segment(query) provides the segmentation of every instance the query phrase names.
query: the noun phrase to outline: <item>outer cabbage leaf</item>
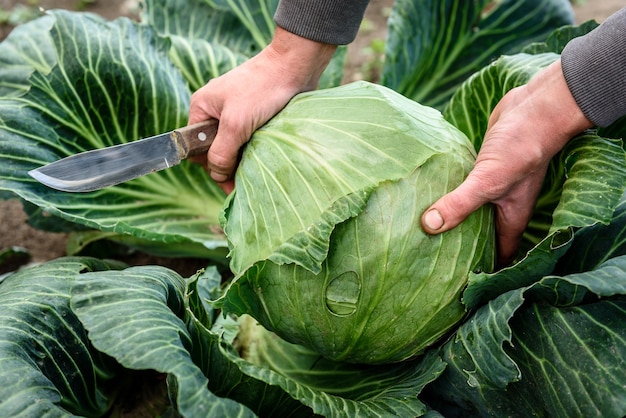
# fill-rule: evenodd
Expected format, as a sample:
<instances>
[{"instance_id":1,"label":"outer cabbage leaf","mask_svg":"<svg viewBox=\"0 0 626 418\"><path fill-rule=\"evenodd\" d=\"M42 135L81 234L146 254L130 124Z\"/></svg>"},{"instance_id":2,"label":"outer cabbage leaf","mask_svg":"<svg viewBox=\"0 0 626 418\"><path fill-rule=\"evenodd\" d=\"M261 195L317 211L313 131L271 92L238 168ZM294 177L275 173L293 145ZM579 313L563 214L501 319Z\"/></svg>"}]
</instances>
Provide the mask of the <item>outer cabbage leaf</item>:
<instances>
[{"instance_id":1,"label":"outer cabbage leaf","mask_svg":"<svg viewBox=\"0 0 626 418\"><path fill-rule=\"evenodd\" d=\"M494 273L482 273L471 276L469 284L464 293L463 300L470 308L475 307L508 290L532 284L543 276L552 272L559 259L567 250L571 244L574 230L598 224L607 225L611 222L615 208L619 202L625 186L623 179L626 174L626 155L619 142L598 137L592 134L583 134L573 139L553 161L553 170L560 169L560 176L563 180L548 177L548 187L544 186L544 192L540 197L537 210L530 222L538 222L546 208L555 206L552 198L559 202L551 214L548 235L525 255L518 263Z\"/></svg>"},{"instance_id":2,"label":"outer cabbage leaf","mask_svg":"<svg viewBox=\"0 0 626 418\"><path fill-rule=\"evenodd\" d=\"M208 81L221 75L241 64L246 61L249 57L234 52L230 49L221 45L213 43L200 39L191 39L180 36L171 35L170 38L172 42L172 46L170 50L170 59L175 66L179 68L185 79L189 84L191 90L194 91L205 85Z\"/></svg>"},{"instance_id":3,"label":"outer cabbage leaf","mask_svg":"<svg viewBox=\"0 0 626 418\"><path fill-rule=\"evenodd\" d=\"M626 300L605 300L591 304L561 309L537 304L519 314L512 323L514 331L513 347L510 351L511 355L521 367L523 377L518 390L526 394L526 405L533 405L538 414L545 411L547 416L569 416L580 414L585 416L622 417L626 412L626 392L622 383L626 377L626 369L623 365L626 358L625 336ZM571 359L575 359L575 364L572 368ZM552 364L547 364L546 359L552 360ZM503 400L501 404L512 404ZM548 389L538 391L538 387Z\"/></svg>"},{"instance_id":4,"label":"outer cabbage leaf","mask_svg":"<svg viewBox=\"0 0 626 418\"><path fill-rule=\"evenodd\" d=\"M615 209L619 202L626 186L624 179L626 175L626 154L621 140L611 140L599 137L592 132L588 134L582 134L571 140L559 155L566 177L559 202L553 213L553 219L549 234L571 227L578 228L599 223L606 225L610 223Z\"/></svg>"},{"instance_id":5,"label":"outer cabbage leaf","mask_svg":"<svg viewBox=\"0 0 626 418\"><path fill-rule=\"evenodd\" d=\"M104 357L92 346L82 325L70 309L70 288L76 278L85 272L121 268L121 264L90 259L77 259L67 258L24 269L9 275L0 282L0 382L0 416L6 417L81 416L100 416L106 412L109 405L108 395L103 389L105 381L113 378L118 366Z\"/></svg>"},{"instance_id":6,"label":"outer cabbage leaf","mask_svg":"<svg viewBox=\"0 0 626 418\"><path fill-rule=\"evenodd\" d=\"M597 27L598 23L594 21L588 21L576 26L567 25L556 29L546 37L545 41L533 43L524 47L521 52L531 54L539 54L549 52L560 54L569 41L576 37L585 35L586 34Z\"/></svg>"},{"instance_id":7,"label":"outer cabbage leaf","mask_svg":"<svg viewBox=\"0 0 626 418\"><path fill-rule=\"evenodd\" d=\"M142 14L142 23L150 26L160 34L171 38L170 60L181 72L190 85L191 90L197 90L209 80L220 75L245 61L252 54L257 51L251 36L243 27L234 13L216 8L201 0L147 0L145 10Z\"/></svg>"},{"instance_id":8,"label":"outer cabbage leaf","mask_svg":"<svg viewBox=\"0 0 626 418\"><path fill-rule=\"evenodd\" d=\"M208 390L206 378L199 367L192 361L191 352L194 348L192 339L183 320L186 314L186 282L176 273L160 266L143 266L130 268L117 272L87 273L77 279L72 291L71 307L88 331L90 339L97 349L113 357L126 368L138 370L150 369L169 374L170 378L169 385L174 388L176 409L185 417L211 416L255 416L252 412L244 406L230 399L218 397Z\"/></svg>"},{"instance_id":9,"label":"outer cabbage leaf","mask_svg":"<svg viewBox=\"0 0 626 418\"><path fill-rule=\"evenodd\" d=\"M454 343L447 344L445 357L454 366L429 394L438 397L435 391L450 393L446 401L458 405L474 405L477 410L463 410L461 414L492 413L497 410L514 415L535 413L552 416L571 415L577 407L586 415L619 416L623 415L623 387L614 385L614 377L626 373L618 356L626 356L626 348L623 344L623 304L622 295L626 294L626 260L619 239L611 241L613 245L605 244L597 251L589 249L602 240L618 237L624 226L622 221L623 203L617 209L614 223L607 227L598 224L580 229L576 234L570 251L562 256L557 269L567 276L546 276L531 286L511 291L491 301L477 312L459 331ZM512 309L502 309L507 300L517 301ZM517 309L525 299L529 302L517 313ZM557 388L546 391L537 391L536 387ZM576 364L568 364L570 358L577 358ZM615 299L598 302L597 297ZM576 353L566 354L573 346ZM572 395L563 400L564 392ZM461 375L465 376L466 383L461 382ZM512 405L519 409L509 411ZM616 230L607 236L610 229Z\"/></svg>"},{"instance_id":10,"label":"outer cabbage leaf","mask_svg":"<svg viewBox=\"0 0 626 418\"><path fill-rule=\"evenodd\" d=\"M56 62L56 57L53 52L49 31L53 21L52 17L45 17L17 26L0 45L0 97L20 96L29 89L28 77L35 71L47 73Z\"/></svg>"},{"instance_id":11,"label":"outer cabbage leaf","mask_svg":"<svg viewBox=\"0 0 626 418\"><path fill-rule=\"evenodd\" d=\"M260 416L302 417L309 416L347 416L376 417L392 415L409 416L421 416L427 408L416 396L426 384L432 381L442 372L444 365L437 356L431 355L419 360L388 366L365 366L334 362L321 358L319 354L300 346L287 343L265 329L247 315L237 321L217 315L206 302L206 298L215 298L220 292L220 278L214 269L207 269L206 273L189 282L190 315L187 322L193 341L194 359L209 378L209 388L215 393L230 397L248 406Z\"/></svg>"},{"instance_id":12,"label":"outer cabbage leaf","mask_svg":"<svg viewBox=\"0 0 626 418\"><path fill-rule=\"evenodd\" d=\"M603 263L615 257L626 255L626 194L622 196L619 204L616 209L609 225L605 225L598 223L586 228L581 229L576 232L571 246L565 255L560 258L555 270L556 274L565 274L578 273L593 270Z\"/></svg>"},{"instance_id":13,"label":"outer cabbage leaf","mask_svg":"<svg viewBox=\"0 0 626 418\"><path fill-rule=\"evenodd\" d=\"M312 415L310 409L279 386L257 378L252 374L244 372L243 364L254 367L239 356L233 345L233 339L240 333L240 325L228 317L224 317L210 306L208 301L220 296L222 278L215 268L210 267L204 272L188 280L187 292L189 305L185 320L192 342L191 356L193 360L208 378L208 388L217 395L227 397L244 404L260 416L303 417ZM249 348L237 343L240 352L246 352Z\"/></svg>"},{"instance_id":14,"label":"outer cabbage leaf","mask_svg":"<svg viewBox=\"0 0 626 418\"><path fill-rule=\"evenodd\" d=\"M273 20L273 16L278 4L278 0L203 0L217 8L223 9L233 13L238 17L242 25L255 41L258 47L262 48L268 44L273 36L275 24Z\"/></svg>"},{"instance_id":15,"label":"outer cabbage leaf","mask_svg":"<svg viewBox=\"0 0 626 418\"><path fill-rule=\"evenodd\" d=\"M518 289L501 295L479 309L466 321L446 344L436 349L441 351L443 360L447 363L450 370L443 373L440 381L436 382L432 388L435 393L428 392L425 398L428 403L430 395L437 397L436 392L441 388L447 388L448 380L456 382L451 386L456 386L457 378L461 390L474 388L479 390L484 387L496 390L504 390L509 383L519 381L521 377L519 367L503 349L504 344L512 345L512 331L509 322L513 316L522 306L524 302L523 290ZM449 397L455 399L457 395L455 390L451 390Z\"/></svg>"},{"instance_id":16,"label":"outer cabbage leaf","mask_svg":"<svg viewBox=\"0 0 626 418\"><path fill-rule=\"evenodd\" d=\"M426 411L426 407L416 396L424 386L437 378L445 366L436 355L429 355L417 360L390 365L378 366L353 365L324 359L317 353L300 346L287 343L252 321L247 326L253 329L248 329L250 344L246 346L247 357L252 364L234 360L244 372L270 384L279 386L292 396L311 408L315 414L323 416L360 416L364 417L399 416L422 416Z\"/></svg>"},{"instance_id":17,"label":"outer cabbage leaf","mask_svg":"<svg viewBox=\"0 0 626 418\"><path fill-rule=\"evenodd\" d=\"M117 144L163 132L185 125L190 93L181 75L168 59L169 41L157 36L150 27L138 25L126 19L107 22L80 13L55 12L51 36L58 62L47 74L36 70L30 78L31 87L28 93L16 99L0 99L0 153L4 162L0 167L0 189L13 192L48 213L91 228L131 235L138 238L166 243L192 243L209 253L213 247L226 246L218 220L225 194L206 176L201 167L188 163L117 186L91 193L71 194L55 191L37 183L27 175L27 171L58 159L81 151Z\"/></svg>"},{"instance_id":18,"label":"outer cabbage leaf","mask_svg":"<svg viewBox=\"0 0 626 418\"><path fill-rule=\"evenodd\" d=\"M202 370L208 378L208 388L217 395L227 397L243 404L260 416L301 417L307 417L312 415L309 408L273 382L267 382L263 379L257 378L254 373L246 372L246 368L260 369L241 358L227 339L223 336L224 330L219 328L219 324L212 329L207 328L202 321L192 315L187 319L187 325L193 342L194 352L194 360ZM265 370L256 372L263 375L269 373ZM236 333L239 328L235 325L232 331Z\"/></svg>"},{"instance_id":19,"label":"outer cabbage leaf","mask_svg":"<svg viewBox=\"0 0 626 418\"><path fill-rule=\"evenodd\" d=\"M332 359L366 363L399 361L418 354L449 330L465 314L459 298L470 271L492 269L493 243L492 213L488 206L477 212L452 233L429 237L419 227L419 216L433 201L462 182L472 167L476 154L465 137L431 108L424 107L385 88L362 82L342 87L298 96L285 110L255 134L245 151L236 178L236 187L225 213L225 228L231 247L231 267L236 277L219 306L232 313L248 313L286 340L307 346Z\"/></svg>"},{"instance_id":20,"label":"outer cabbage leaf","mask_svg":"<svg viewBox=\"0 0 626 418\"><path fill-rule=\"evenodd\" d=\"M49 31L53 21L52 17L46 17L17 26L0 45L0 97L7 99L13 97L19 97L28 91L30 87L28 79L34 71L48 72L55 64L56 58L52 52L52 46ZM15 197L14 193L0 188L0 199L10 199ZM4 150L0 142L0 158Z\"/></svg>"},{"instance_id":21,"label":"outer cabbage leaf","mask_svg":"<svg viewBox=\"0 0 626 418\"><path fill-rule=\"evenodd\" d=\"M500 296L479 310L458 332L455 339L443 347L443 359L449 364L441 379L437 380L423 398L447 416L507 415L514 416L570 416L575 415L621 417L626 413L626 391L622 383L626 377L625 359L626 355L626 303L623 296L626 292L626 257L620 256L599 265L595 270L564 276L547 276L532 286L512 291ZM515 308L504 312L498 309L506 300L517 300Z\"/></svg>"},{"instance_id":22,"label":"outer cabbage leaf","mask_svg":"<svg viewBox=\"0 0 626 418\"><path fill-rule=\"evenodd\" d=\"M108 231L90 230L86 231L75 231L68 235L66 242L66 255L88 255L88 251L93 251L90 246L97 243L101 245L95 250L98 257L105 258L110 257L114 254L127 254L137 251L157 257L210 259L214 264L227 266L228 262L227 257L228 249L219 245L213 247L199 246L192 242L167 243L148 241L129 235Z\"/></svg>"},{"instance_id":23,"label":"outer cabbage leaf","mask_svg":"<svg viewBox=\"0 0 626 418\"><path fill-rule=\"evenodd\" d=\"M144 266L113 272L86 273L77 279L72 289L71 307L89 332L89 338L98 349L110 355L129 369L152 369L170 374L168 381L175 395L175 407L184 416L252 416L251 411L240 404L244 404L261 416L312 416L317 413L326 416L356 413L360 416L379 416L391 413L416 416L424 412L426 407L415 397L421 388L441 373L444 365L435 355L423 360L389 367L364 367L330 362L319 358L319 354L277 340L275 336L252 323L248 326L224 319L205 302L219 294L221 279L214 267L184 282L179 275L162 267ZM235 347L248 354L249 361L240 357ZM220 398L220 394L231 399Z\"/></svg>"},{"instance_id":24,"label":"outer cabbage leaf","mask_svg":"<svg viewBox=\"0 0 626 418\"><path fill-rule=\"evenodd\" d=\"M142 22L151 27L159 33L165 35L176 35L190 41L195 40L202 40L226 47L234 53L250 56L259 51L265 44L257 44L253 36L246 28L233 10L226 7L218 7L208 1L198 0L147 0L145 11L142 15Z\"/></svg>"},{"instance_id":25,"label":"outer cabbage leaf","mask_svg":"<svg viewBox=\"0 0 626 418\"><path fill-rule=\"evenodd\" d=\"M183 74L194 92L209 81L255 55L271 41L274 31L273 15L278 4L277 0L252 1L248 0L148 0L146 13L142 15L143 21L154 28L160 33L172 39L171 59ZM346 47L340 47L320 78L319 87L324 88L338 86L342 79L346 56Z\"/></svg>"},{"instance_id":26,"label":"outer cabbage leaf","mask_svg":"<svg viewBox=\"0 0 626 418\"><path fill-rule=\"evenodd\" d=\"M493 273L483 273L471 274L468 285L463 294L463 301L469 310L475 309L502 294L522 286L527 286L540 280L543 276L552 272L559 259L568 249L573 237L573 230L569 229L547 237L534 247L518 262L508 267L503 268Z\"/></svg>"},{"instance_id":27,"label":"outer cabbage leaf","mask_svg":"<svg viewBox=\"0 0 626 418\"><path fill-rule=\"evenodd\" d=\"M471 74L479 70L501 55L515 53L531 41L542 41L555 28L573 23L574 16L569 0L534 0L526 1L506 0L502 2L450 0L443 1L423 0L397 0L390 18L382 80L383 84L423 104L443 108L454 92Z\"/></svg>"}]
</instances>

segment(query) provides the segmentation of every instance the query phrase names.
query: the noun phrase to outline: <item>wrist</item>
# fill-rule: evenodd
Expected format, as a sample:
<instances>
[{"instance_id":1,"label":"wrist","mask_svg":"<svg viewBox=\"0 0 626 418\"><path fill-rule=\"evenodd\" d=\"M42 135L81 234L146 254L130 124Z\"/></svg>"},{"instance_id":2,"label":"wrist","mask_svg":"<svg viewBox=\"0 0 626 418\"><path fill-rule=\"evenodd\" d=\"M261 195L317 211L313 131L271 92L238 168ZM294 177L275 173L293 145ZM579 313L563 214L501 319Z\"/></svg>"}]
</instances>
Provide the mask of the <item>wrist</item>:
<instances>
[{"instance_id":1,"label":"wrist","mask_svg":"<svg viewBox=\"0 0 626 418\"><path fill-rule=\"evenodd\" d=\"M281 68L284 73L285 81L297 90L302 91L316 89L320 77L332 58L338 46L314 41L299 36L279 27L277 27L272 41L264 51L267 55L269 59L277 63L277 68Z\"/></svg>"},{"instance_id":2,"label":"wrist","mask_svg":"<svg viewBox=\"0 0 626 418\"><path fill-rule=\"evenodd\" d=\"M553 143L554 153L558 152L571 138L594 125L585 115L574 98L566 82L561 65L561 61L557 60L534 77L527 85L529 97L534 97L534 115L529 123L545 124L545 132L549 132Z\"/></svg>"}]
</instances>

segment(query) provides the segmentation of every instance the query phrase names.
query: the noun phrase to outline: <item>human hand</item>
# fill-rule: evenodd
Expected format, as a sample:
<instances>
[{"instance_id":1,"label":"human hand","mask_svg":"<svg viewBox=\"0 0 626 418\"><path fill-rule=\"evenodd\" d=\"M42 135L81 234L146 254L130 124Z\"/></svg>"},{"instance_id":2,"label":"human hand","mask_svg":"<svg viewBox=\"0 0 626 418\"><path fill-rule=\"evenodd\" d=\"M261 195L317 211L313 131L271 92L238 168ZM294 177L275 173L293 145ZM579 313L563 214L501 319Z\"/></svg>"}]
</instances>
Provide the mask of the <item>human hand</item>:
<instances>
[{"instance_id":1,"label":"human hand","mask_svg":"<svg viewBox=\"0 0 626 418\"><path fill-rule=\"evenodd\" d=\"M277 27L273 41L256 56L236 68L221 76L210 81L192 95L188 123L191 124L214 118L219 120L218 132L206 156L194 159L194 161L203 163L213 179L228 193L233 189L234 185L232 177L237 166L240 148L249 140L255 130L261 126L282 109L294 95L317 87L320 76L334 54L336 46L308 40Z\"/></svg>"},{"instance_id":2,"label":"human hand","mask_svg":"<svg viewBox=\"0 0 626 418\"><path fill-rule=\"evenodd\" d=\"M491 115L484 141L478 154L475 166L464 182L453 191L442 197L423 213L421 221L423 229L429 234L436 234L450 230L459 224L473 212L486 203L494 203L496 211L495 215L498 265L502 266L511 262L515 256L523 233L532 215L550 160L572 137L593 125L583 114L571 94L562 72L560 61L557 61L533 77L529 83L508 92L497 105Z\"/></svg>"}]
</instances>

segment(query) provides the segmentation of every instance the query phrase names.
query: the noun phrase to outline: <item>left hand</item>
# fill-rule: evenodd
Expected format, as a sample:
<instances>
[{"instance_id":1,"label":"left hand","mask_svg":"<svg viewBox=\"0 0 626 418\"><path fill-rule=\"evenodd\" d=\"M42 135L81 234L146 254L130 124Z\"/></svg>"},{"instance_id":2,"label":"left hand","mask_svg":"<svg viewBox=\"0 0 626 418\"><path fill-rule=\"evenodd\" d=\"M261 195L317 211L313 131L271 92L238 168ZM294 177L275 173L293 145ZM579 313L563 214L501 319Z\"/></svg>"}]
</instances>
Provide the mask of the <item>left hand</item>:
<instances>
[{"instance_id":1,"label":"left hand","mask_svg":"<svg viewBox=\"0 0 626 418\"><path fill-rule=\"evenodd\" d=\"M195 157L193 161L203 164L212 177L226 193L230 193L234 187L233 177L238 164L238 159L240 150L256 130L282 109L292 97L301 92L315 89L322 73L332 58L337 46L313 41L299 36L277 27L272 42L257 55L230 71L210 81L192 95L191 99L188 124L191 124L211 119L219 119L219 124L217 134L207 154Z\"/></svg>"}]
</instances>

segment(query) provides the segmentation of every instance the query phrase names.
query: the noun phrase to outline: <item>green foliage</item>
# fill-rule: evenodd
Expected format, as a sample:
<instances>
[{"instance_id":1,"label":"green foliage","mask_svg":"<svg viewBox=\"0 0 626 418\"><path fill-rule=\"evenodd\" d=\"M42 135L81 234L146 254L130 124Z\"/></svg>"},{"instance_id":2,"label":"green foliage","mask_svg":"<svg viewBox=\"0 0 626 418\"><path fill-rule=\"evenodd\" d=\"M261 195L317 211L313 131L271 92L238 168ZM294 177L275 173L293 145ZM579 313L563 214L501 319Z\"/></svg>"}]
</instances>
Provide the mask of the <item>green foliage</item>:
<instances>
[{"instance_id":1,"label":"green foliage","mask_svg":"<svg viewBox=\"0 0 626 418\"><path fill-rule=\"evenodd\" d=\"M103 389L107 387L106 381L114 378L116 368L113 362L92 346L84 326L70 308L70 289L74 278L85 271L95 271L119 268L119 263L112 263L91 259L69 259L55 261L16 273L2 280L0 288L0 369L5 383L0 388L0 415L16 417L45 416L67 416L71 414L87 416L102 416L108 407Z\"/></svg>"},{"instance_id":2,"label":"green foliage","mask_svg":"<svg viewBox=\"0 0 626 418\"><path fill-rule=\"evenodd\" d=\"M594 28L593 22L570 28L572 13L566 0L536 0L493 2L400 0L392 10L383 66L382 88L360 84L301 95L256 134L244 152L235 194L227 198L200 168L189 163L98 192L76 195L49 190L26 175L30 169L80 151L126 142L185 125L191 91L248 59L271 40L276 0L147 0L141 22L120 19L110 22L83 13L53 12L17 27L0 47L0 198L19 197L25 201L31 224L47 229L76 231L75 252L102 238L161 255L205 257L211 266L189 279L161 266L128 267L117 262L84 257L60 259L0 276L0 416L107 416L118 399L116 379L134 371L155 370L167 376L171 414L186 416L374 416L589 415L619 417L626 415L624 325L626 200L623 196L626 160L621 140L626 131L625 118L606 128L586 132L574 138L552 163L524 241L524 250L519 261L499 271L474 271L460 290L465 314L447 336L416 357L382 367L328 360L315 350L283 340L248 317L218 309L232 273L230 308L240 314L256 303L279 303L287 320L308 320L293 302L308 289L268 300L258 297L252 280L272 263L305 270L294 277L307 278L325 270L334 245L343 246L363 213L395 221L409 217L415 226L422 208L393 204L416 196L392 188L443 151L443 138L461 137L470 154L479 149L490 111L507 91L525 82L556 59L567 41ZM352 308L349 280L333 288L330 307L341 314ZM322 87L336 87L341 79L345 50L341 50L323 77ZM410 138L416 129L436 138L429 152L418 152ZM380 291L377 296L401 301L409 293L404 282ZM381 335L365 343L384 345L394 325L387 316L378 324ZM355 248L363 255L383 247L381 239L359 239ZM399 273L403 268L372 261L374 273ZM352 142L342 139L367 124L372 133ZM444 110L445 124L438 113L397 94ZM0 254L0 262L24 252L17 250ZM398 224L382 224L384 233L394 234ZM441 178L422 180L417 173L412 181L429 185ZM401 135L393 121L408 122ZM447 123L456 128L447 133L436 129ZM443 191L432 190L425 200L432 201ZM397 142L379 140L389 132ZM218 273L229 261L232 272ZM452 176L445 167L437 176ZM245 205L258 200L255 211Z\"/></svg>"},{"instance_id":3,"label":"green foliage","mask_svg":"<svg viewBox=\"0 0 626 418\"><path fill-rule=\"evenodd\" d=\"M2 7L0 7L0 24L4 24L12 26L16 26L28 22L41 16L41 13L36 6L36 4L30 5L17 4L10 9L11 10L6 10Z\"/></svg>"},{"instance_id":4,"label":"green foliage","mask_svg":"<svg viewBox=\"0 0 626 418\"><path fill-rule=\"evenodd\" d=\"M388 27L389 31L385 61L381 83L420 103L442 109L459 86L472 74L503 54L513 54L520 51L527 43L543 41L556 27L573 24L573 12L568 0L507 0L495 2L489 0L471 1L448 0L442 1L417 0L396 0Z\"/></svg>"}]
</instances>

